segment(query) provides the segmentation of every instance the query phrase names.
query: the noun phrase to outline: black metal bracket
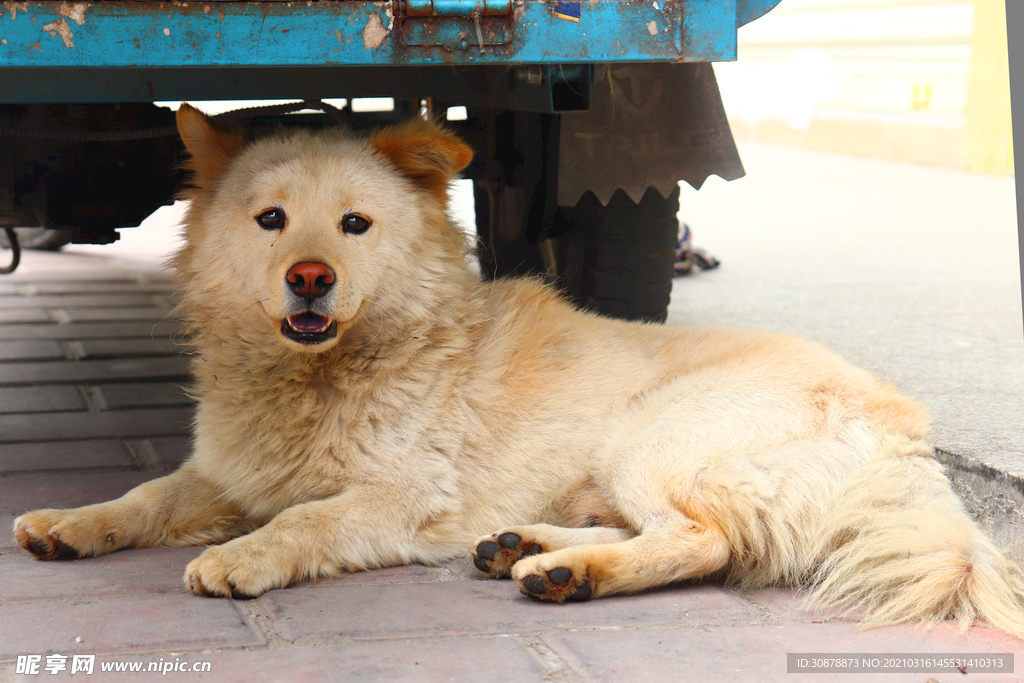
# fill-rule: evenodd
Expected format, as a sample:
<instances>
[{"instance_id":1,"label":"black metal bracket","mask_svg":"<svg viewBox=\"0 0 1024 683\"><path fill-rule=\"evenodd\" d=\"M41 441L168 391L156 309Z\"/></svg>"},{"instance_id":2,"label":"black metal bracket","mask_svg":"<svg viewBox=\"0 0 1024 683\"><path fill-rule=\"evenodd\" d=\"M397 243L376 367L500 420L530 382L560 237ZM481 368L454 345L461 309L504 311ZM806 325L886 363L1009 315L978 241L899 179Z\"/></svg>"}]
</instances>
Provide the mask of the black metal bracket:
<instances>
[{"instance_id":1,"label":"black metal bracket","mask_svg":"<svg viewBox=\"0 0 1024 683\"><path fill-rule=\"evenodd\" d=\"M6 275L14 272L20 264L21 250L17 234L14 228L9 227L5 227L4 230L7 236L12 254L11 263L5 267L0 267L0 275Z\"/></svg>"}]
</instances>

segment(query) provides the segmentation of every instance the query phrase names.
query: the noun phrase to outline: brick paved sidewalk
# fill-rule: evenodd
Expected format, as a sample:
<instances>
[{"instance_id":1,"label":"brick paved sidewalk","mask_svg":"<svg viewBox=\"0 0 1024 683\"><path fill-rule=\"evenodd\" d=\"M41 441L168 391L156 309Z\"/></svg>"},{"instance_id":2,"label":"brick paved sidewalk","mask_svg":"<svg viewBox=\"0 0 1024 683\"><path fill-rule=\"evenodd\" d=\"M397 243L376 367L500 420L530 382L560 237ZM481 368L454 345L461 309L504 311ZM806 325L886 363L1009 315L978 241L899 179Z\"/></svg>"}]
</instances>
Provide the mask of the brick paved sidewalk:
<instances>
[{"instance_id":1,"label":"brick paved sidewalk","mask_svg":"<svg viewBox=\"0 0 1024 683\"><path fill-rule=\"evenodd\" d=\"M639 595L566 605L539 604L519 594L509 581L481 581L467 559L436 568L414 566L374 571L273 592L251 602L207 599L186 594L180 580L185 565L201 548L134 550L90 560L43 563L20 551L7 530L0 538L0 680L156 680L154 673L102 673L104 662L210 662L210 673L169 673L165 680L254 681L742 681L1015 681L1024 676L1009 674L786 674L787 652L875 653L1014 652L1019 672L1024 666L1022 644L980 625L964 641L944 624L929 633L913 626L860 631L843 616L804 612L794 591L778 588L742 594L715 585L683 585ZM178 387L187 380L169 311L166 275L154 268L137 269L111 259L72 255L29 255L27 269L0 281L0 524L8 530L16 514L43 506L67 507L105 501L176 466L186 454L190 403ZM19 655L66 655L67 671L22 677L15 672ZM93 676L69 673L73 654L98 654Z\"/></svg>"}]
</instances>

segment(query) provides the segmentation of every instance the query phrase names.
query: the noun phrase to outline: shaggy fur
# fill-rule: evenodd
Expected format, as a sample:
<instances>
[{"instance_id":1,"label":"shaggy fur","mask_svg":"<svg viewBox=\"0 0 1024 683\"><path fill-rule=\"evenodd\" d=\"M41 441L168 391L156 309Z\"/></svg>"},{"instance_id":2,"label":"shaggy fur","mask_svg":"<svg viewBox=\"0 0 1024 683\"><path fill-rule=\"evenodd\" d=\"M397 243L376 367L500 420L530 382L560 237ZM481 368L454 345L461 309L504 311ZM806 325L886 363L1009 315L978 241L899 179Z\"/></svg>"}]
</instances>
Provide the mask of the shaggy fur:
<instances>
[{"instance_id":1,"label":"shaggy fur","mask_svg":"<svg viewBox=\"0 0 1024 683\"><path fill-rule=\"evenodd\" d=\"M719 328L675 328L614 321L575 310L553 290L532 278L481 283L469 267L465 242L446 214L448 181L469 162L470 149L442 129L420 119L361 140L336 132L290 132L245 145L237 132L221 129L196 110L183 105L178 126L194 160L186 243L174 260L181 282L180 313L194 331L195 450L180 470L102 505L27 513L14 522L18 543L43 559L93 556L129 547L212 544L186 568L185 585L195 594L250 597L306 579L407 563L436 563L467 552L488 576L511 576L528 595L559 601L635 591L695 577L718 575L745 587L789 582L810 586L823 605L866 608L868 624L982 618L1017 637L1024 637L1024 580L965 515L926 442L927 415L888 385L809 342L774 334ZM329 293L313 302L300 299L288 282L296 263L318 263L334 274ZM337 334L305 343L286 334L284 321L308 308L337 324ZM268 229L257 221L269 209L288 216L281 228ZM370 228L358 234L345 228L353 214L369 220Z\"/></svg>"}]
</instances>

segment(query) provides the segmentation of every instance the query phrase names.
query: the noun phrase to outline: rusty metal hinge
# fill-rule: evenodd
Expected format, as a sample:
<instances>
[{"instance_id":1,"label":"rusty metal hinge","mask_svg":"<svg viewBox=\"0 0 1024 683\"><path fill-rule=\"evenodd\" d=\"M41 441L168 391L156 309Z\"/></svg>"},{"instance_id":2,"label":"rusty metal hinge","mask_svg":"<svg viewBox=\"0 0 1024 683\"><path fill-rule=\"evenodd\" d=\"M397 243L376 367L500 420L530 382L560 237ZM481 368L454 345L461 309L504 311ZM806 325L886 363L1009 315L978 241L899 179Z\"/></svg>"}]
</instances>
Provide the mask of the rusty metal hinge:
<instances>
[{"instance_id":1,"label":"rusty metal hinge","mask_svg":"<svg viewBox=\"0 0 1024 683\"><path fill-rule=\"evenodd\" d=\"M513 17L512 0L401 0L398 4L398 14L402 19L402 32L405 45L439 47L452 51L461 51L477 48L483 53L485 46L509 45L512 41L512 25Z\"/></svg>"}]
</instances>

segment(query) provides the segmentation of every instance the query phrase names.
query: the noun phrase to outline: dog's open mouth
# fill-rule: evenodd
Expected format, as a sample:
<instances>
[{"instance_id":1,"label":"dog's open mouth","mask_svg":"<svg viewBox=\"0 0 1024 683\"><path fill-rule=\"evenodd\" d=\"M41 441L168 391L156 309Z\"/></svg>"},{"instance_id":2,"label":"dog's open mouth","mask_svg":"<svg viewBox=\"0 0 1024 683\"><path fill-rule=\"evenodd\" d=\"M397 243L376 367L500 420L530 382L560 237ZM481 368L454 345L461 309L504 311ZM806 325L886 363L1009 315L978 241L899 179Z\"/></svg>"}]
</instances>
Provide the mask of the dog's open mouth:
<instances>
[{"instance_id":1,"label":"dog's open mouth","mask_svg":"<svg viewBox=\"0 0 1024 683\"><path fill-rule=\"evenodd\" d=\"M332 321L329 317L310 311L306 311L298 314L291 315L283 319L281 323L281 331L284 336L291 340L304 344L317 344L325 342L336 337L338 329L338 321Z\"/></svg>"}]
</instances>

